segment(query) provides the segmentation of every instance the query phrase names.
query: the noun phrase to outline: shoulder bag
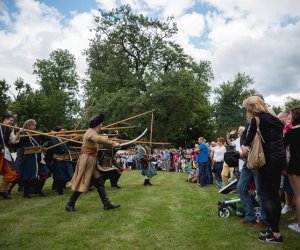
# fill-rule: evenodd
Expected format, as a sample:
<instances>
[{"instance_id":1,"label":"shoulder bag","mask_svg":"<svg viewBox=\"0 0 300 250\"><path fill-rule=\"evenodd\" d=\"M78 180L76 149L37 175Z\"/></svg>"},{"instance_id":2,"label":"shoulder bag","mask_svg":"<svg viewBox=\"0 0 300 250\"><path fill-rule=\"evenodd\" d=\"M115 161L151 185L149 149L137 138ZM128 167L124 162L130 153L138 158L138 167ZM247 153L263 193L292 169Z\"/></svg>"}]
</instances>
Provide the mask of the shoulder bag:
<instances>
[{"instance_id":1,"label":"shoulder bag","mask_svg":"<svg viewBox=\"0 0 300 250\"><path fill-rule=\"evenodd\" d=\"M257 129L256 134L251 144L251 148L248 154L247 163L247 167L252 170L261 168L262 167L266 164L266 162L263 148L262 143L266 143L265 142L261 134L261 132L259 128L260 119L257 117L256 118L255 116Z\"/></svg>"}]
</instances>

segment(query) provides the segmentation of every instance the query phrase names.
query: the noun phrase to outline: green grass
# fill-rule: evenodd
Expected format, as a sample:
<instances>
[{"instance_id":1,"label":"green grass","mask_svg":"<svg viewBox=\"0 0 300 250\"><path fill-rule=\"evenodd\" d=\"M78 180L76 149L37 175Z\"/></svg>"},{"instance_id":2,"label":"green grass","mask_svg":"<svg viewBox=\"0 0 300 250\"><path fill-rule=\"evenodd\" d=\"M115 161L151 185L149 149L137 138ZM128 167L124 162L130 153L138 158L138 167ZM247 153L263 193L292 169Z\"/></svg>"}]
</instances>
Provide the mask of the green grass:
<instances>
[{"instance_id":1,"label":"green grass","mask_svg":"<svg viewBox=\"0 0 300 250\"><path fill-rule=\"evenodd\" d=\"M293 232L287 228L289 214L281 218L281 230L284 237L284 244L277 245L262 243L257 240L258 231L247 225L241 225L237 223L239 218L233 214L227 219L218 218L216 202L230 196L218 194L215 185L200 189L196 184L185 183L186 174L160 172L152 179L153 187L142 187L143 178L138 171L124 172L120 180L121 190L111 189L107 182L107 191L112 202L121 205L120 209L104 211L95 190L82 195L76 204L77 212L71 213L64 212L64 207L71 193L68 189L65 195L59 196L50 189L52 180L48 180L44 189L46 197L40 197L33 195L31 199L23 199L22 194L14 190L12 200L0 200L0 249L112 249L240 249L300 249L300 235Z\"/></svg>"}]
</instances>

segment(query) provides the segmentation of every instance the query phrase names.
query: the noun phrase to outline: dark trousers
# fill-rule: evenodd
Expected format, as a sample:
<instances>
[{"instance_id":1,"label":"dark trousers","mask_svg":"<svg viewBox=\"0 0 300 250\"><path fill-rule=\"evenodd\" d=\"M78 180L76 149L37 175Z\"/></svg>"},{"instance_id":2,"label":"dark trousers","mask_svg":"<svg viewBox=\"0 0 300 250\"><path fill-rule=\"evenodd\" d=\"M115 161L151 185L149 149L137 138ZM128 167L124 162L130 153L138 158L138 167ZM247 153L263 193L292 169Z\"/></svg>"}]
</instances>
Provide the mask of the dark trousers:
<instances>
[{"instance_id":1,"label":"dark trousers","mask_svg":"<svg viewBox=\"0 0 300 250\"><path fill-rule=\"evenodd\" d=\"M214 166L216 178L217 178L217 184L221 186L222 186L222 178L221 174L223 167L224 162L223 161L221 162L215 162Z\"/></svg>"},{"instance_id":2,"label":"dark trousers","mask_svg":"<svg viewBox=\"0 0 300 250\"><path fill-rule=\"evenodd\" d=\"M267 165L262 168L258 170L258 176L261 194L261 198L263 202L268 222L269 222L272 232L279 232L279 224L281 213L281 204L279 195L279 191L281 179L281 175L282 169L272 167Z\"/></svg>"},{"instance_id":3,"label":"dark trousers","mask_svg":"<svg viewBox=\"0 0 300 250\"><path fill-rule=\"evenodd\" d=\"M207 177L207 167L208 163L206 162L200 162L202 163L198 163L199 172L200 182L201 187L203 187L207 185L208 184Z\"/></svg>"},{"instance_id":4,"label":"dark trousers","mask_svg":"<svg viewBox=\"0 0 300 250\"><path fill-rule=\"evenodd\" d=\"M212 162L210 159L207 166L207 171L206 175L207 181L208 183L206 184L213 184L213 180L212 169Z\"/></svg>"}]
</instances>

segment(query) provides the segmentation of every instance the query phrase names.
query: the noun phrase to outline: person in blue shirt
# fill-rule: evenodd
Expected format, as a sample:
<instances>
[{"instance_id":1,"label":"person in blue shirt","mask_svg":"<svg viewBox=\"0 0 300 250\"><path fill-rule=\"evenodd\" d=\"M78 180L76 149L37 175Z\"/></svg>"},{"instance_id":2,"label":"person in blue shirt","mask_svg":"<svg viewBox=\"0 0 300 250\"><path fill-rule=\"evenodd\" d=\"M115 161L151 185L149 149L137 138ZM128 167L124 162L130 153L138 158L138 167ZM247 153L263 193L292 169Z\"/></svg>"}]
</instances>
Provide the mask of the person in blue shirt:
<instances>
[{"instance_id":1,"label":"person in blue shirt","mask_svg":"<svg viewBox=\"0 0 300 250\"><path fill-rule=\"evenodd\" d=\"M169 168L170 154L168 150L166 150L163 154L164 165L166 173L167 172L169 172Z\"/></svg>"},{"instance_id":2,"label":"person in blue shirt","mask_svg":"<svg viewBox=\"0 0 300 250\"><path fill-rule=\"evenodd\" d=\"M199 172L200 184L198 184L202 187L205 187L208 183L207 176L208 158L208 148L203 137L199 137L198 140L198 144L199 142L198 148L194 149L194 151L196 154L196 159L198 166Z\"/></svg>"}]
</instances>

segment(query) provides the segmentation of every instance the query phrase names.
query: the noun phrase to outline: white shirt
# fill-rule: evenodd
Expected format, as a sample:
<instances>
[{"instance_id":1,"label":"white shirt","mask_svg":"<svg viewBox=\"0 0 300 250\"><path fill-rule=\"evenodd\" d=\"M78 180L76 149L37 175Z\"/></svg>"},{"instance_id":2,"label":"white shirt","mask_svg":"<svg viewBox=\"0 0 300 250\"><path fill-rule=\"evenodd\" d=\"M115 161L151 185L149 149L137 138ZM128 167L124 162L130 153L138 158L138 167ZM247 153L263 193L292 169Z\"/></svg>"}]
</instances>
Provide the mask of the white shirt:
<instances>
[{"instance_id":1,"label":"white shirt","mask_svg":"<svg viewBox=\"0 0 300 250\"><path fill-rule=\"evenodd\" d=\"M214 151L213 160L217 162L221 162L224 161L224 154L226 151L226 150L225 146L216 146L214 149Z\"/></svg>"},{"instance_id":2,"label":"white shirt","mask_svg":"<svg viewBox=\"0 0 300 250\"><path fill-rule=\"evenodd\" d=\"M236 151L239 151L241 153L240 137L236 139L236 141L235 139L233 143L235 146ZM244 160L240 159L239 160L239 171L241 171L243 166L245 162Z\"/></svg>"}]
</instances>

